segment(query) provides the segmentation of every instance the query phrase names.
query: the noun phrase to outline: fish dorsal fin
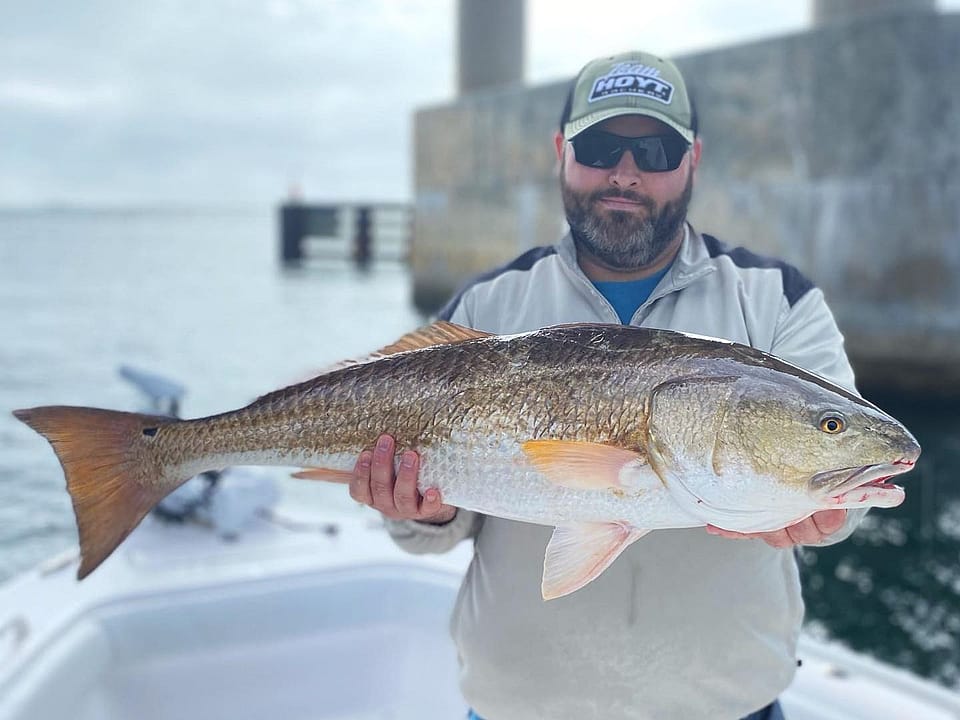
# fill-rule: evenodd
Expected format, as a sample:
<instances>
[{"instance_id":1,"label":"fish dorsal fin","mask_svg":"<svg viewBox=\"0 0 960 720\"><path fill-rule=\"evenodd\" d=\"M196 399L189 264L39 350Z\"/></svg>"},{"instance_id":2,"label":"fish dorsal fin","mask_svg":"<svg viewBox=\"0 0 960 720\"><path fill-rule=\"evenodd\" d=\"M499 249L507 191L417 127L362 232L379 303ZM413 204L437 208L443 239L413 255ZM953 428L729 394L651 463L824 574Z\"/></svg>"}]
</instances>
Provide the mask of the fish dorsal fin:
<instances>
[{"instance_id":1,"label":"fish dorsal fin","mask_svg":"<svg viewBox=\"0 0 960 720\"><path fill-rule=\"evenodd\" d=\"M555 599L571 593L583 587L600 575L631 544L650 531L634 527L624 522L588 522L556 527L545 551L542 585L542 595L545 600Z\"/></svg>"},{"instance_id":2,"label":"fish dorsal fin","mask_svg":"<svg viewBox=\"0 0 960 720\"><path fill-rule=\"evenodd\" d=\"M441 320L406 334L393 343L377 351L374 355L379 357L439 345L454 344L469 340L490 337L491 333L479 331L446 321Z\"/></svg>"},{"instance_id":3,"label":"fish dorsal fin","mask_svg":"<svg viewBox=\"0 0 960 720\"><path fill-rule=\"evenodd\" d=\"M492 334L461 326L447 321L437 321L429 325L420 328L404 335L394 342L366 356L341 361L332 366L325 368L324 373L352 366L375 361L399 353L441 345L455 344L464 341L488 337Z\"/></svg>"},{"instance_id":4,"label":"fish dorsal fin","mask_svg":"<svg viewBox=\"0 0 960 720\"><path fill-rule=\"evenodd\" d=\"M521 447L529 461L552 483L573 489L594 490L613 488L629 491L657 490L663 488L660 479L641 453L623 448L592 442L547 439L525 441Z\"/></svg>"},{"instance_id":5,"label":"fish dorsal fin","mask_svg":"<svg viewBox=\"0 0 960 720\"><path fill-rule=\"evenodd\" d=\"M343 360L310 373L297 383L261 396L253 402L259 403L285 397L291 392L314 383L322 376L351 367L374 362L398 353L442 345L448 345L475 339L490 337L492 334L476 330L446 321L438 321L406 334L394 342L366 356ZM314 473L300 477L314 477Z\"/></svg>"}]
</instances>

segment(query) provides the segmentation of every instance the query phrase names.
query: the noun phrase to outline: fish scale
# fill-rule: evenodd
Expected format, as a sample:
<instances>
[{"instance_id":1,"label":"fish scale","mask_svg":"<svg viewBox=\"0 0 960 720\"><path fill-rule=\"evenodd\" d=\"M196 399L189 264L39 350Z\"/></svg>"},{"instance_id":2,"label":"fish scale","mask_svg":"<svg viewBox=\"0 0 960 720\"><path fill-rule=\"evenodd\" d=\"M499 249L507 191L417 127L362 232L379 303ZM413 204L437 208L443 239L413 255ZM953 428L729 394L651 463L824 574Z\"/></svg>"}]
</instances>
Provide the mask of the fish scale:
<instances>
[{"instance_id":1,"label":"fish scale","mask_svg":"<svg viewBox=\"0 0 960 720\"><path fill-rule=\"evenodd\" d=\"M304 466L299 476L347 482L358 455L385 432L395 437L398 452L413 447L421 454L419 489L438 488L445 503L500 517L557 526L545 554L543 589L545 599L573 592L597 576L630 544L652 529L710 524L742 532L777 530L824 508L896 505L904 492L885 479L910 469L920 453L915 439L895 419L850 392L762 351L725 341L663 330L596 324L557 326L519 335L495 336L441 322L410 334L365 359L344 364L309 381L264 395L244 408L204 418L179 420L87 408L47 407L14 413L49 440L62 463L79 525L82 578L101 563L159 500L194 474L232 464Z\"/></svg>"}]
</instances>

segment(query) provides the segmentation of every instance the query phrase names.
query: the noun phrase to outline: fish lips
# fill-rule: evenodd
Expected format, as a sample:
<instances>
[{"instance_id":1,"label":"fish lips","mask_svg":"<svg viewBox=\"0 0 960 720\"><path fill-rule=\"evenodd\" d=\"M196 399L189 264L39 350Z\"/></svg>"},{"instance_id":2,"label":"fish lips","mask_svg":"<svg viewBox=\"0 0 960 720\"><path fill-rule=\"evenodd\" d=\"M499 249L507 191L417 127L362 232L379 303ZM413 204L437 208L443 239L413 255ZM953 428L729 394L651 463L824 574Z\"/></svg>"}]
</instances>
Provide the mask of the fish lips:
<instances>
[{"instance_id":1,"label":"fish lips","mask_svg":"<svg viewBox=\"0 0 960 720\"><path fill-rule=\"evenodd\" d=\"M811 486L815 495L828 505L894 507L902 503L905 498L903 487L887 482L891 477L911 470L915 466L916 458L905 458L895 461L829 471L817 474L811 480Z\"/></svg>"}]
</instances>

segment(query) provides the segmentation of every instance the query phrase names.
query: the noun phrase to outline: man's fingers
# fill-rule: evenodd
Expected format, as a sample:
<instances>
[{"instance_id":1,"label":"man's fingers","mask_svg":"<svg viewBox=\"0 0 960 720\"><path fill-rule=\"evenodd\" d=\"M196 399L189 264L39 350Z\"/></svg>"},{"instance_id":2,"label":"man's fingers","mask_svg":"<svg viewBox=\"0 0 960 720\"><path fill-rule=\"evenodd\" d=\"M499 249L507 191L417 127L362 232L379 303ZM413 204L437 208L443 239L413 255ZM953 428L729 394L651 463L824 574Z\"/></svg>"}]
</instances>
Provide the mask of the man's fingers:
<instances>
[{"instance_id":1,"label":"man's fingers","mask_svg":"<svg viewBox=\"0 0 960 720\"><path fill-rule=\"evenodd\" d=\"M388 435L380 435L373 450L365 450L359 455L350 483L350 494L354 499L379 511L386 517L397 520L406 519L448 522L456 513L456 507L443 505L438 489L429 489L425 496L421 496L418 486L420 459L417 452L410 450L403 452L398 469L394 466L396 447L394 439Z\"/></svg>"},{"instance_id":2,"label":"man's fingers","mask_svg":"<svg viewBox=\"0 0 960 720\"><path fill-rule=\"evenodd\" d=\"M830 510L819 511L813 514L810 518L816 526L824 538L837 532L845 523L848 510L842 509Z\"/></svg>"},{"instance_id":3,"label":"man's fingers","mask_svg":"<svg viewBox=\"0 0 960 720\"><path fill-rule=\"evenodd\" d=\"M400 515L407 518L416 518L420 512L420 495L417 485L419 458L416 452L407 449L402 456L393 491L395 506Z\"/></svg>"},{"instance_id":4,"label":"man's fingers","mask_svg":"<svg viewBox=\"0 0 960 720\"><path fill-rule=\"evenodd\" d=\"M393 438L388 435L381 435L378 439L373 452L370 476L370 485L374 509L389 515L394 515L397 511L394 499L394 484L395 480L394 453L395 444Z\"/></svg>"},{"instance_id":5,"label":"man's fingers","mask_svg":"<svg viewBox=\"0 0 960 720\"><path fill-rule=\"evenodd\" d=\"M435 488L430 488L423 494L421 505L421 515L425 517L430 517L436 515L443 507L439 491Z\"/></svg>"},{"instance_id":6,"label":"man's fingers","mask_svg":"<svg viewBox=\"0 0 960 720\"><path fill-rule=\"evenodd\" d=\"M353 472L353 476L349 484L349 493L354 500L365 505L372 505L373 501L370 485L370 480L371 466L373 454L370 450L365 450L359 456Z\"/></svg>"},{"instance_id":7,"label":"man's fingers","mask_svg":"<svg viewBox=\"0 0 960 720\"><path fill-rule=\"evenodd\" d=\"M797 544L798 541L793 538L791 533L796 526L775 531L755 533L741 533L734 531L725 530L711 525L706 525L706 531L710 534L731 539L759 539L776 548L787 548ZM807 531L801 529L797 531L805 536Z\"/></svg>"},{"instance_id":8,"label":"man's fingers","mask_svg":"<svg viewBox=\"0 0 960 720\"><path fill-rule=\"evenodd\" d=\"M748 539L752 536L746 534L728 530L712 525L708 524L705 529L709 534L731 539Z\"/></svg>"},{"instance_id":9,"label":"man's fingers","mask_svg":"<svg viewBox=\"0 0 960 720\"><path fill-rule=\"evenodd\" d=\"M816 524L810 517L785 529L793 544L814 544L820 542L823 536Z\"/></svg>"},{"instance_id":10,"label":"man's fingers","mask_svg":"<svg viewBox=\"0 0 960 720\"><path fill-rule=\"evenodd\" d=\"M754 538L761 539L769 545L776 548L787 548L797 545L812 545L821 543L825 538L839 530L845 522L847 511L843 509L819 511L799 522L780 530L768 532L754 533L739 533L722 529L711 525L706 525L706 531L711 534L733 539L749 539Z\"/></svg>"},{"instance_id":11,"label":"man's fingers","mask_svg":"<svg viewBox=\"0 0 960 720\"><path fill-rule=\"evenodd\" d=\"M791 547L795 544L785 528L780 530L760 534L763 540L769 545L776 548L782 549Z\"/></svg>"},{"instance_id":12,"label":"man's fingers","mask_svg":"<svg viewBox=\"0 0 960 720\"><path fill-rule=\"evenodd\" d=\"M408 450L402 455L394 491L396 508L397 506L399 518L420 520L426 522L441 521L448 522L456 512L456 508L444 505L439 490L435 488L429 488L421 495L418 486L418 475L420 467L420 458L416 452Z\"/></svg>"}]
</instances>

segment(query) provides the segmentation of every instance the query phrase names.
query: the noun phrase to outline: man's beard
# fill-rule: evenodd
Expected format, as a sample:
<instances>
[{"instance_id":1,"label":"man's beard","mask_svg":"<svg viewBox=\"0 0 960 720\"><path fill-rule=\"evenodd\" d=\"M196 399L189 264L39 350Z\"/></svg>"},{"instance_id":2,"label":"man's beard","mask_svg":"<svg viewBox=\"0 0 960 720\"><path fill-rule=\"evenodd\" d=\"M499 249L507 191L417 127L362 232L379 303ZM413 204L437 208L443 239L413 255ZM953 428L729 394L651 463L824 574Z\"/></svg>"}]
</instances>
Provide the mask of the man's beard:
<instances>
[{"instance_id":1,"label":"man's beard","mask_svg":"<svg viewBox=\"0 0 960 720\"><path fill-rule=\"evenodd\" d=\"M568 186L564 175L561 171L560 183L567 221L576 244L604 265L613 269L634 270L649 266L658 259L676 237L685 219L692 192L692 172L688 177L684 192L675 200L665 203L659 211L652 199L636 192L610 189L587 193L579 193ZM629 211L612 211L602 214L593 208L603 198L623 198L640 204L647 210L644 217Z\"/></svg>"}]
</instances>

